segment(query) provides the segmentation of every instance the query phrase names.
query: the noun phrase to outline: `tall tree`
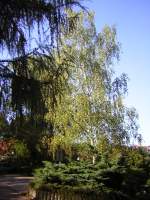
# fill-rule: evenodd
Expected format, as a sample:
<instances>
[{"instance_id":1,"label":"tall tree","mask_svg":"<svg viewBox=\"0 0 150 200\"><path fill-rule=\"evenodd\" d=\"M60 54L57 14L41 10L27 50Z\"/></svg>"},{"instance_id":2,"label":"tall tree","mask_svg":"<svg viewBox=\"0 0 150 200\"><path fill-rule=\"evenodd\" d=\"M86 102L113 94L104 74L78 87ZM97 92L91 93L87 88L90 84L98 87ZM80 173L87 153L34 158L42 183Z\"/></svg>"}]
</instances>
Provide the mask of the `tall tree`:
<instances>
[{"instance_id":1,"label":"tall tree","mask_svg":"<svg viewBox=\"0 0 150 200\"><path fill-rule=\"evenodd\" d=\"M69 17L66 14L66 9L73 9L74 6L82 7L79 0L71 1L73 0L24 0L14 0L6 1L2 0L0 3L1 14L0 19L0 45L3 55L0 61L0 88L1 110L12 110L16 112L16 115L22 117L26 109L29 109L33 116L34 114L42 112L43 104L41 89L44 84L33 76L29 67L32 59L35 68L37 68L41 74L44 68L50 71L51 81L44 83L49 89L52 100L54 100L58 93L59 88L56 88L56 82L54 79L56 72L55 68L56 64L51 52L55 46L59 49L61 34L62 36L62 29L65 34L74 29L77 16ZM49 64L45 65L44 59L47 59ZM40 107L40 110L36 109Z\"/></svg>"},{"instance_id":2,"label":"tall tree","mask_svg":"<svg viewBox=\"0 0 150 200\"><path fill-rule=\"evenodd\" d=\"M103 137L109 144L118 145L128 144L131 140L131 138L135 138L139 136L137 130L138 129L136 121L137 117L136 111L125 107L123 100L127 91L127 77L124 73L120 77L116 77L112 67L114 60L119 58L119 44L116 39L116 28L105 26L101 33L97 34L94 22L93 14L85 16L81 11L76 31L63 38L63 44L60 53L62 57L67 54L76 59L76 63L69 68L68 90L66 90L63 100L59 102L58 106L57 106L55 115L51 115L50 111L45 118L53 122L54 128L54 137L52 143L55 148L59 145L66 149L71 148L73 144L83 143L85 142L90 146L98 149ZM73 13L69 13L69 15L73 15Z\"/></svg>"}]
</instances>

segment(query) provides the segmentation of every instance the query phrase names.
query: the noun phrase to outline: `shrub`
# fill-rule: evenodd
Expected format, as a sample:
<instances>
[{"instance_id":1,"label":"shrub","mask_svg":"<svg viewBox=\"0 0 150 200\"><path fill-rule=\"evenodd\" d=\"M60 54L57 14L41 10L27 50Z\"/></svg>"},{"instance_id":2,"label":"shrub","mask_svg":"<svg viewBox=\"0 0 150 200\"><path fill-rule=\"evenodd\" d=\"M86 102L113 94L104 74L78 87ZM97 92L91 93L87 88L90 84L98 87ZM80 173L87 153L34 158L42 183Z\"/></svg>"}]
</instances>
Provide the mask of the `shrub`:
<instances>
[{"instance_id":1,"label":"shrub","mask_svg":"<svg viewBox=\"0 0 150 200\"><path fill-rule=\"evenodd\" d=\"M19 140L17 140L14 144L12 150L13 148L14 154L14 158L21 161L26 160L30 157L30 153L28 149L26 144L23 142Z\"/></svg>"}]
</instances>

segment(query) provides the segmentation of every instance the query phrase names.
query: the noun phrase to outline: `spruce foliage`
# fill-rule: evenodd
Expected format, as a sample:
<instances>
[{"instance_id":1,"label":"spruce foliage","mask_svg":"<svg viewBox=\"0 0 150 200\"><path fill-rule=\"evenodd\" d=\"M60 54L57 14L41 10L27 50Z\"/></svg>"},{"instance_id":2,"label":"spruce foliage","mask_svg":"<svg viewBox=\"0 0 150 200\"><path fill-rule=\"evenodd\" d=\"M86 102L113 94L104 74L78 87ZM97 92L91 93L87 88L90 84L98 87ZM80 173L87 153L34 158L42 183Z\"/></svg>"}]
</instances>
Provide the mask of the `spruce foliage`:
<instances>
[{"instance_id":1,"label":"spruce foliage","mask_svg":"<svg viewBox=\"0 0 150 200\"><path fill-rule=\"evenodd\" d=\"M126 153L126 157L123 156L118 159L116 163L111 162L115 159L108 160L105 163L105 167L102 160L100 160L93 165L89 162L71 162L67 164L59 164L53 163L47 162L49 161L44 162L44 167L36 170L35 173L35 178L32 184L32 187L42 190L51 191L59 190L63 192L68 191L74 192L76 193L92 195L93 199L97 195L98 195L96 199L100 199L101 193L108 197L105 199L135 199L139 200L141 199L145 200L150 198L149 194L150 190L149 179L149 160L145 166L144 162L148 159L149 155L147 153L143 154L140 150L135 150L129 148ZM129 161L129 157L131 160L134 156L130 154L132 151L143 158L138 162L138 166L136 166L137 163L131 164Z\"/></svg>"}]
</instances>

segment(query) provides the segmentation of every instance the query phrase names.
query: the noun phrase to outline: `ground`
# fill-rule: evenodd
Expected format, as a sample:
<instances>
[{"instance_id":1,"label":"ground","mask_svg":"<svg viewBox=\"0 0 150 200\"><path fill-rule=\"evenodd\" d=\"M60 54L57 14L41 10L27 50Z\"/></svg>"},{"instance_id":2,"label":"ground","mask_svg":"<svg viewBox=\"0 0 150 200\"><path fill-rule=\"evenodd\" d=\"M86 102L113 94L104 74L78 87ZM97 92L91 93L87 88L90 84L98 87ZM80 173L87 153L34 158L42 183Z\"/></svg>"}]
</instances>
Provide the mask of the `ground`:
<instances>
[{"instance_id":1,"label":"ground","mask_svg":"<svg viewBox=\"0 0 150 200\"><path fill-rule=\"evenodd\" d=\"M16 175L0 175L0 200L27 200L26 193L27 195L27 187L30 182L32 179L32 177L28 177Z\"/></svg>"}]
</instances>

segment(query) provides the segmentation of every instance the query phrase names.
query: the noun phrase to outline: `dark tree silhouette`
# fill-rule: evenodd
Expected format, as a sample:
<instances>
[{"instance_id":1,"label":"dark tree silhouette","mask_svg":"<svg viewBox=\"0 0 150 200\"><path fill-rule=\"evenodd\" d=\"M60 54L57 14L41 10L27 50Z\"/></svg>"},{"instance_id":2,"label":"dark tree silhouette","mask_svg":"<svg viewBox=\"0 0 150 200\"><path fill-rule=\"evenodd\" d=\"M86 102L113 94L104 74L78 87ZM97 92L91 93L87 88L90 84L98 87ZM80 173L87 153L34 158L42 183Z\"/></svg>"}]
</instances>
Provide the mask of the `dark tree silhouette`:
<instances>
[{"instance_id":1,"label":"dark tree silhouette","mask_svg":"<svg viewBox=\"0 0 150 200\"><path fill-rule=\"evenodd\" d=\"M36 114L43 116L45 111L44 104L44 100L42 94L44 90L46 95L51 95L52 103L52 107L56 102L56 96L61 93L62 90L60 80L63 73L67 69L63 67L68 63L67 58L61 66L56 66L55 60L52 55L52 51L55 47L59 50L59 46L62 32L66 34L70 31L74 29L77 16L68 17L66 13L66 9L72 10L76 6L82 8L81 4L81 0L0 0L0 7L1 12L0 19L0 46L2 55L7 53L8 57L2 56L0 62L0 104L2 112L14 111L17 117L23 118L24 112L29 112L33 119ZM34 75L33 71L38 71L39 75L43 73L43 70L47 70L49 77L46 81L43 81L38 77ZM32 64L32 70L31 67L31 62Z\"/></svg>"}]
</instances>

